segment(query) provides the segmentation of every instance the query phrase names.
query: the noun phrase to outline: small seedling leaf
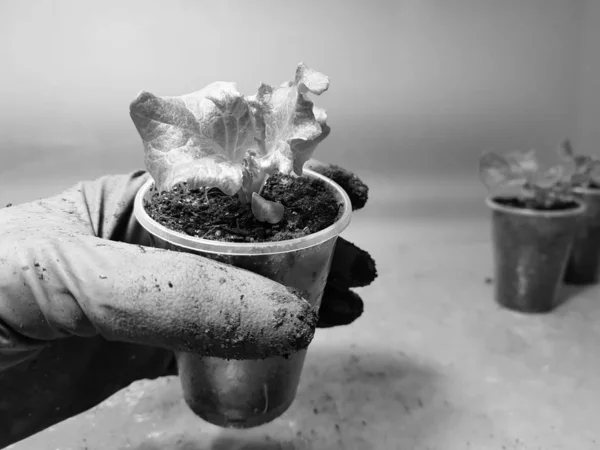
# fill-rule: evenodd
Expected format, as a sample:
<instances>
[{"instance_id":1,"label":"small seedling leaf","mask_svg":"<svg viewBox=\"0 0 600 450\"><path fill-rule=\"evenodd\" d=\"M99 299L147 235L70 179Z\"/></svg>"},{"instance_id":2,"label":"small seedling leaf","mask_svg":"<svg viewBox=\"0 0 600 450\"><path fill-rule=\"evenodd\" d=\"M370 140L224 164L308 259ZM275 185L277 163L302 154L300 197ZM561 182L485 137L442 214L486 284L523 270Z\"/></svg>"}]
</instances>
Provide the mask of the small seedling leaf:
<instances>
[{"instance_id":1,"label":"small seedling leaf","mask_svg":"<svg viewBox=\"0 0 600 450\"><path fill-rule=\"evenodd\" d=\"M254 217L261 222L267 222L271 224L279 223L282 219L284 214L284 206L279 203L271 201L265 199L255 192L253 192L251 206Z\"/></svg>"},{"instance_id":2,"label":"small seedling leaf","mask_svg":"<svg viewBox=\"0 0 600 450\"><path fill-rule=\"evenodd\" d=\"M554 166L539 175L536 180L536 185L541 188L547 189L551 188L559 183L563 178L565 174L565 169L561 166Z\"/></svg>"},{"instance_id":3,"label":"small seedling leaf","mask_svg":"<svg viewBox=\"0 0 600 450\"><path fill-rule=\"evenodd\" d=\"M532 149L527 151L514 151L506 153L506 160L512 167L514 172L522 174L531 181L535 175L539 170L539 165L537 159L535 150Z\"/></svg>"},{"instance_id":4,"label":"small seedling leaf","mask_svg":"<svg viewBox=\"0 0 600 450\"><path fill-rule=\"evenodd\" d=\"M575 154L569 141L565 140L558 147L561 162L547 170L542 168L538 162L535 150L531 150L524 152L514 151L502 155L492 154L484 155L480 161L480 169L482 181L491 189L496 188L518 187L520 191L511 193L519 198L530 208L538 208L545 209L571 201L573 196L573 186L587 186L596 178L600 182L600 163L597 158Z\"/></svg>"},{"instance_id":5,"label":"small seedling leaf","mask_svg":"<svg viewBox=\"0 0 600 450\"><path fill-rule=\"evenodd\" d=\"M479 169L482 182L490 189L498 187L503 187L513 185L523 185L527 180L523 173L517 167L502 156L492 152L483 155L480 159Z\"/></svg>"},{"instance_id":6,"label":"small seedling leaf","mask_svg":"<svg viewBox=\"0 0 600 450\"><path fill-rule=\"evenodd\" d=\"M574 159L575 155L573 148L570 141L566 139L559 145L558 150L558 154L560 158L566 161L571 161Z\"/></svg>"}]
</instances>

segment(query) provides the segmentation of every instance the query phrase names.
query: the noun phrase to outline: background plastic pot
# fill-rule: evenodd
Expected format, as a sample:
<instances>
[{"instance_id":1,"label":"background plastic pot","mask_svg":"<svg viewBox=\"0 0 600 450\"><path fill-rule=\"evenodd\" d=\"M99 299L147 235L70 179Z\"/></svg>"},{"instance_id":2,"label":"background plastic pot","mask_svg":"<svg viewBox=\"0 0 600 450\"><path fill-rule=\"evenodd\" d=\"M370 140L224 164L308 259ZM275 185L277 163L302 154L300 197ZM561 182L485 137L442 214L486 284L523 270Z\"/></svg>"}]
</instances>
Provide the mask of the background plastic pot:
<instances>
[{"instance_id":1,"label":"background plastic pot","mask_svg":"<svg viewBox=\"0 0 600 450\"><path fill-rule=\"evenodd\" d=\"M579 229L576 234L572 250L569 258L564 281L570 284L592 284L597 283L599 279L600 263L600 189L578 188L575 191L577 195L586 205L586 210L581 221Z\"/></svg>"},{"instance_id":2,"label":"background plastic pot","mask_svg":"<svg viewBox=\"0 0 600 450\"><path fill-rule=\"evenodd\" d=\"M577 207L560 211L540 211L504 206L494 198L487 198L487 205L492 209L492 236L495 271L495 299L502 306L512 310L531 313L548 312L556 306L558 288L562 281L568 258L579 223L586 206L579 201Z\"/></svg>"},{"instance_id":3,"label":"background plastic pot","mask_svg":"<svg viewBox=\"0 0 600 450\"><path fill-rule=\"evenodd\" d=\"M302 350L287 357L273 357L261 360L228 360L212 357L203 357L189 353L177 353L179 373L186 402L195 413L206 421L223 427L248 428L267 423L278 417L288 409L295 397L306 353ZM333 252L338 235L349 225L352 208L347 194L339 185L313 171L305 170L304 175L322 180L328 185L344 209L336 223L320 232L301 238L278 242L254 243L229 243L196 238L168 229L152 219L144 210L144 200L149 199L153 192L152 179L142 187L136 196L134 210L137 220L152 235L153 246L178 251L189 252L213 259L257 273L285 285L299 289L312 305L319 307L329 273Z\"/></svg>"}]
</instances>

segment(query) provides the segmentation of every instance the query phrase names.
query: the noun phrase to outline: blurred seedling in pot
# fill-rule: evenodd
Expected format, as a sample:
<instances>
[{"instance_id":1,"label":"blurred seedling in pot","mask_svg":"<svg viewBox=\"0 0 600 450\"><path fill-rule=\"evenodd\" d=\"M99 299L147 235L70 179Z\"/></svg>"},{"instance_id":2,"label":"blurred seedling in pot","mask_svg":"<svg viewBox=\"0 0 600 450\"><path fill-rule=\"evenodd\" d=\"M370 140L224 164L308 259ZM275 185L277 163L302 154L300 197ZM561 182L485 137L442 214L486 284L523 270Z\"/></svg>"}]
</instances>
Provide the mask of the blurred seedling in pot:
<instances>
[{"instance_id":1,"label":"blurred seedling in pot","mask_svg":"<svg viewBox=\"0 0 600 450\"><path fill-rule=\"evenodd\" d=\"M511 197L515 198L523 208L539 210L551 209L572 201L571 177L567 174L565 166L560 164L546 169L542 168L537 158L535 149L525 151L513 151L502 154L491 152L482 155L479 162L480 179L492 194L499 192L510 192Z\"/></svg>"},{"instance_id":2,"label":"blurred seedling in pot","mask_svg":"<svg viewBox=\"0 0 600 450\"><path fill-rule=\"evenodd\" d=\"M569 140L565 140L560 145L558 151L560 158L569 166L569 183L571 187L593 188L600 189L600 160L597 156L583 155L576 154Z\"/></svg>"}]
</instances>

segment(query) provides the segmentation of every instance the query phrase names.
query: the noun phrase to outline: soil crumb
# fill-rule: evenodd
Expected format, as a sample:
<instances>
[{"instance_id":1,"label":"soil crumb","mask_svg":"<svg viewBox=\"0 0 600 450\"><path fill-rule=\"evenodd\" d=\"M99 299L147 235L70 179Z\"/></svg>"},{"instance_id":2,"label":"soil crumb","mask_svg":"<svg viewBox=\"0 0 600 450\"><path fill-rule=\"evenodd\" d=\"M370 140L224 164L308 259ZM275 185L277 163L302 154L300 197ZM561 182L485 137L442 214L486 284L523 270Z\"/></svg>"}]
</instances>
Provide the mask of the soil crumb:
<instances>
[{"instance_id":1,"label":"soil crumb","mask_svg":"<svg viewBox=\"0 0 600 450\"><path fill-rule=\"evenodd\" d=\"M187 189L184 183L161 193L155 192L145 206L147 212L153 219L169 229L195 237L212 240L232 242L273 242L298 238L321 231L334 223L339 217L342 210L333 193L322 180L306 177L295 177L276 174L268 178L261 194L263 198L283 204L286 209L282 221L274 225L260 222L253 216L250 204L243 204L237 196L227 196L217 189Z\"/></svg>"}]
</instances>

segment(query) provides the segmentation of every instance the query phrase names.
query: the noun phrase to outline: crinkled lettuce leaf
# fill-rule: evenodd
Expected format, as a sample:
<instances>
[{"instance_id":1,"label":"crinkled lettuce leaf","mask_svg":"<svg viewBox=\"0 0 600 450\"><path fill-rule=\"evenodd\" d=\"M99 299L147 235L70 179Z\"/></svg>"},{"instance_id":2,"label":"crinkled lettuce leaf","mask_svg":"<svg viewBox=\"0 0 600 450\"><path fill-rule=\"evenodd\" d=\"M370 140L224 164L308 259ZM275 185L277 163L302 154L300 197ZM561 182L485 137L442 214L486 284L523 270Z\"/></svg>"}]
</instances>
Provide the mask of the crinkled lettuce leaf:
<instances>
[{"instance_id":1,"label":"crinkled lettuce leaf","mask_svg":"<svg viewBox=\"0 0 600 450\"><path fill-rule=\"evenodd\" d=\"M130 115L143 141L145 152L145 163L159 190L169 189L185 181L189 187L216 187L230 196L245 190L249 197L261 187L267 174L278 171L287 175L294 173L301 176L304 163L311 157L316 147L331 132L326 122L327 116L323 110L314 106L308 94L320 95L330 87L328 77L299 63L294 81L274 87L261 83L255 95L246 97L237 91L236 84L231 82L215 82L197 92L177 97L161 97L142 91L130 105Z\"/></svg>"}]
</instances>

